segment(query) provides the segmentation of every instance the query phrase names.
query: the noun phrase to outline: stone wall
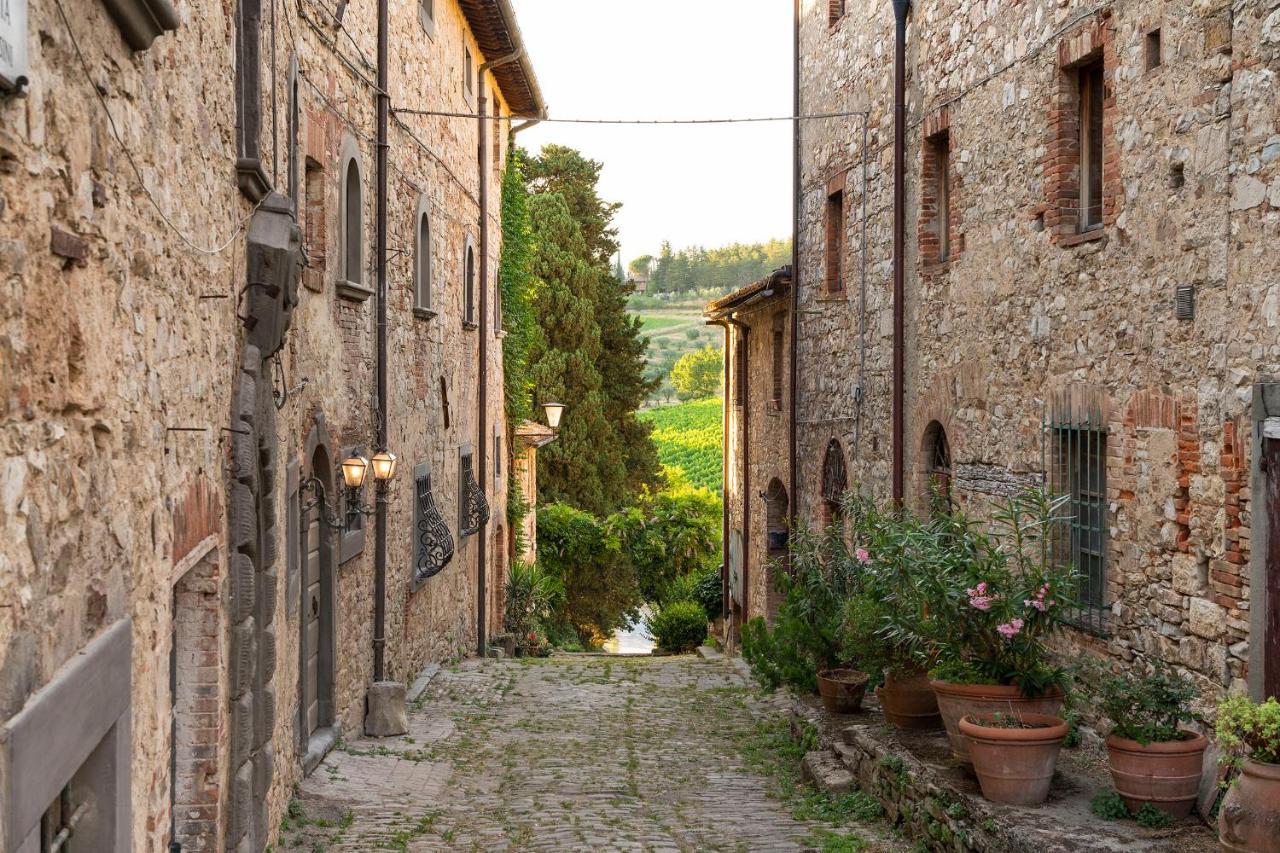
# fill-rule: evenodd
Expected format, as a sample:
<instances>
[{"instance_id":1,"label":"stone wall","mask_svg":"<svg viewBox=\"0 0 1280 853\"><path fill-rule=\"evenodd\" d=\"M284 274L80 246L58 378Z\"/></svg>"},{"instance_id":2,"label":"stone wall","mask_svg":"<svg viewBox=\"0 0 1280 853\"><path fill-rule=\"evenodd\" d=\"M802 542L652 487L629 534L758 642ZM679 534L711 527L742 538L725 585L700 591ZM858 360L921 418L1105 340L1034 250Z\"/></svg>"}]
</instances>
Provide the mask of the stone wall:
<instances>
[{"instance_id":1,"label":"stone wall","mask_svg":"<svg viewBox=\"0 0 1280 853\"><path fill-rule=\"evenodd\" d=\"M1276 233L1280 225L1280 141L1274 80L1280 57L1280 16L1272 0L1180 3L989 2L950 0L917 7L908 26L906 462L909 499L919 505L929 479L932 421L944 430L950 448L952 495L979 515L1007 488L1055 479L1055 446L1045 424L1092 412L1100 416L1106 456L1106 629L1100 637L1077 633L1068 642L1123 660L1163 658L1196 675L1209 697L1248 682L1251 568L1251 386L1280 371ZM799 364L800 510L804 522L820 519L820 465L827 442L838 437L848 451L851 481L886 497L891 478L893 137L893 11L890 3L854 0L833 26L825 9L808 8L802 22L802 113L863 112L863 116L808 121L803 125ZM1094 57L1104 62L1102 228L1081 235L1072 206L1081 175L1067 122L1076 67ZM951 164L951 258L939 264L928 239L936 205L927 140L945 129ZM826 254L823 210L830 178L845 173L845 290L833 295L823 288ZM1194 288L1194 320L1175 316L1177 287Z\"/></svg>"},{"instance_id":2,"label":"stone wall","mask_svg":"<svg viewBox=\"0 0 1280 853\"><path fill-rule=\"evenodd\" d=\"M130 48L100 2L80 3L69 17L87 77L54 0L33 0L29 9L30 88L25 98L0 95L0 279L8 296L0 310L0 501L0 725L67 661L108 626L126 617L133 622L132 785L134 849L162 849L170 837L170 650L177 597L180 628L180 796L192 845L219 849L234 794L228 755L234 742L234 625L250 613L208 612L208 601L236 602L230 507L241 463L270 476L260 487L258 536L271 529L275 563L260 561L258 602L275 602L273 654L253 646L276 713L256 712L274 772L259 822L263 841L273 832L302 769L299 730L300 635L299 524L289 514L308 500L316 448L328 454L327 492L336 498L340 453L350 446L373 452L374 300L339 296L341 172L344 152L356 151L363 175L364 284L374 284L374 0L351 2L338 29L321 3L286 4L261 22L262 161L271 186L294 201L307 265L279 360L264 361L252 388L238 376L251 342L246 230L255 208L236 188L235 22L228 8L178 2L178 26L141 51ZM478 537L490 536L489 566L499 565L490 528L460 542L446 570L412 589L414 466L431 463L436 503L457 538L460 446L492 455L494 426L504 433L500 335L482 317L476 328L463 328L463 254L468 240L480 246L475 120L402 115L391 120L389 199L389 445L401 462L388 493L386 677L407 682L428 662L450 659L476 648ZM484 60L456 3L436 3L433 26L423 27L416 4L392 5L392 103L401 108L469 111L476 101L462 92L464 43L478 65ZM373 523L369 518L362 546L335 570L334 717L348 730L360 728L373 654ZM413 310L417 211L431 213L433 317ZM503 122L489 164L489 306L492 311L500 246L499 173L509 126ZM273 415L260 447L240 448L237 415L250 398L265 400ZM506 477L495 477L492 457L482 482L495 522L505 515ZM488 340L488 428L478 432L479 342ZM100 92L124 142L118 144L98 98Z\"/></svg>"}]
</instances>

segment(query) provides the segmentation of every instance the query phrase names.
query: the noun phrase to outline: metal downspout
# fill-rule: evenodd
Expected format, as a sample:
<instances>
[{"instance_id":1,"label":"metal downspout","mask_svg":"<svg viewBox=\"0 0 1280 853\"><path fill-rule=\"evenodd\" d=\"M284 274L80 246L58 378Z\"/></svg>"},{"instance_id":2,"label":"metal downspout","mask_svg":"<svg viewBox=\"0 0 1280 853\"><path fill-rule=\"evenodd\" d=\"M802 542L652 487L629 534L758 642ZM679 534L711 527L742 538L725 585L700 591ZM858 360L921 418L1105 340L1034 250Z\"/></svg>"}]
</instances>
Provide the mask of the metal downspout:
<instances>
[{"instance_id":1,"label":"metal downspout","mask_svg":"<svg viewBox=\"0 0 1280 853\"><path fill-rule=\"evenodd\" d=\"M487 481L487 452L489 447L487 410L488 400L488 339L493 332L488 323L489 265L488 192L490 178L487 154L489 118L487 114L486 74L495 68L522 59L525 50L521 48L494 61L481 64L477 74L477 110L478 138L477 149L479 220L479 314L478 318L479 350L478 430L476 446L476 473L479 487L483 490ZM487 656L487 523L482 523L478 532L477 558L478 562L477 597L477 654L482 657Z\"/></svg>"},{"instance_id":2,"label":"metal downspout","mask_svg":"<svg viewBox=\"0 0 1280 853\"><path fill-rule=\"evenodd\" d=\"M801 0L794 0L794 45L793 120L793 243L791 271L791 293L789 341L789 445L788 449L789 483L789 530L795 530L799 504L798 485L798 398L799 392L798 347L800 274L799 254L801 204L801 129L799 117L801 113L801 65L800 42Z\"/></svg>"},{"instance_id":3,"label":"metal downspout","mask_svg":"<svg viewBox=\"0 0 1280 853\"><path fill-rule=\"evenodd\" d=\"M722 591L722 611L721 616L727 627L730 607L729 572L729 525L728 454L729 408L730 404L729 391L730 361L729 357L730 327L728 321L710 321L707 325L719 325L724 333L723 385L724 395L722 405L722 564L721 569Z\"/></svg>"},{"instance_id":4,"label":"metal downspout","mask_svg":"<svg viewBox=\"0 0 1280 853\"><path fill-rule=\"evenodd\" d=\"M742 480L743 518L741 568L741 583L742 587L741 606L744 624L749 614L749 571L751 503L750 478L750 402L744 390L737 387L742 375L735 374L734 397L741 393L743 401L741 417L742 438L740 455L742 462ZM740 373L745 374L749 371L749 326L730 315L726 317L727 323L738 329L740 339L737 346L742 349L741 356L743 369Z\"/></svg>"},{"instance_id":5,"label":"metal downspout","mask_svg":"<svg viewBox=\"0 0 1280 853\"><path fill-rule=\"evenodd\" d=\"M894 149L894 226L893 249L893 331L892 495L895 506L902 506L905 494L904 474L905 442L905 227L906 114L905 99L905 72L906 21L910 5L909 0L892 0L896 22L895 49L894 117L895 126Z\"/></svg>"},{"instance_id":6,"label":"metal downspout","mask_svg":"<svg viewBox=\"0 0 1280 853\"><path fill-rule=\"evenodd\" d=\"M378 0L377 83L377 120L375 147L376 169L376 219L375 232L377 317L376 322L376 443L378 451L386 449L388 437L387 399L388 395L387 362L387 208L388 201L387 178L389 102L388 84L389 18L389 0ZM387 544L387 485L380 480L375 487L375 587L374 594L373 681L384 681L385 662L386 570Z\"/></svg>"}]
</instances>

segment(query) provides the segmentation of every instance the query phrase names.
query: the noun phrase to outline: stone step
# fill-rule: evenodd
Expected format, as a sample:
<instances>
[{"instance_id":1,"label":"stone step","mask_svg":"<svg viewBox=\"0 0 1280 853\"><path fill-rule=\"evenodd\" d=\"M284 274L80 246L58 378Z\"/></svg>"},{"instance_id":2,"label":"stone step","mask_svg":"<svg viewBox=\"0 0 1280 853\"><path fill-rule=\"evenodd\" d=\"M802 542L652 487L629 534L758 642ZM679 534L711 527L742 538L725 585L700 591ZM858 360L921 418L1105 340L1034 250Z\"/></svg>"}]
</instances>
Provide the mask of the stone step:
<instances>
[{"instance_id":1,"label":"stone step","mask_svg":"<svg viewBox=\"0 0 1280 853\"><path fill-rule=\"evenodd\" d=\"M820 750L807 752L802 760L802 776L820 789L833 794L846 794L854 788L854 776L831 751Z\"/></svg>"}]
</instances>

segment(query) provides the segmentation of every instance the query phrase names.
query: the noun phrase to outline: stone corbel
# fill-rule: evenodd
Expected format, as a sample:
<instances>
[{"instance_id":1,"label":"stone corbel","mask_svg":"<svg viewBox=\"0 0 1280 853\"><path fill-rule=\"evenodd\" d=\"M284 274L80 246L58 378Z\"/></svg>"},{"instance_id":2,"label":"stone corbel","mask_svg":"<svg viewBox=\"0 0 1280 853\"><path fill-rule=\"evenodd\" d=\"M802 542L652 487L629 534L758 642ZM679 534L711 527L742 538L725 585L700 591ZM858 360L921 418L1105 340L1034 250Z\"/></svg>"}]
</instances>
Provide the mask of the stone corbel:
<instances>
[{"instance_id":1,"label":"stone corbel","mask_svg":"<svg viewBox=\"0 0 1280 853\"><path fill-rule=\"evenodd\" d=\"M165 32L177 30L180 22L178 15L170 0L103 0L104 5L119 29L126 43L135 51L147 50L156 38Z\"/></svg>"}]
</instances>

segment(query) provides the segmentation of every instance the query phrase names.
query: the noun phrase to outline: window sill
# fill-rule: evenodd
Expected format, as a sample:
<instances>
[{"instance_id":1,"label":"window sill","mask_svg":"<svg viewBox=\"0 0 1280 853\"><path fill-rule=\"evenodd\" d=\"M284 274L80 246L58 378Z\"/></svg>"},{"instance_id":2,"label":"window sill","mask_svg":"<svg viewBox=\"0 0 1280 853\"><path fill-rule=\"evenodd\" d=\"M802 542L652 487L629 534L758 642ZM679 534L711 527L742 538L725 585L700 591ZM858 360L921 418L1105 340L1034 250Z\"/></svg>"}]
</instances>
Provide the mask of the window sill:
<instances>
[{"instance_id":1,"label":"window sill","mask_svg":"<svg viewBox=\"0 0 1280 853\"><path fill-rule=\"evenodd\" d=\"M420 307L413 307L413 313L414 317L421 320L428 321L437 317L438 313L432 309Z\"/></svg>"},{"instance_id":2,"label":"window sill","mask_svg":"<svg viewBox=\"0 0 1280 853\"><path fill-rule=\"evenodd\" d=\"M373 295L373 291L359 283L348 281L344 279L338 279L336 282L336 292L339 297L350 301L363 302L367 300Z\"/></svg>"},{"instance_id":3,"label":"window sill","mask_svg":"<svg viewBox=\"0 0 1280 853\"><path fill-rule=\"evenodd\" d=\"M815 301L822 302L848 302L848 297L847 292L843 290L837 291L829 291L823 290L815 297Z\"/></svg>"},{"instance_id":4,"label":"window sill","mask_svg":"<svg viewBox=\"0 0 1280 853\"><path fill-rule=\"evenodd\" d=\"M494 331L494 337L499 340L503 340L507 337L508 333L505 329L499 329Z\"/></svg>"},{"instance_id":5,"label":"window sill","mask_svg":"<svg viewBox=\"0 0 1280 853\"><path fill-rule=\"evenodd\" d=\"M1064 248L1068 248L1084 244L1105 240L1107 236L1104 228L1100 227L1088 231L1066 235L1060 238L1058 245Z\"/></svg>"},{"instance_id":6,"label":"window sill","mask_svg":"<svg viewBox=\"0 0 1280 853\"><path fill-rule=\"evenodd\" d=\"M436 25L434 19L420 4L418 10L419 16L419 20L423 30L432 41L435 41L436 29Z\"/></svg>"},{"instance_id":7,"label":"window sill","mask_svg":"<svg viewBox=\"0 0 1280 853\"><path fill-rule=\"evenodd\" d=\"M926 263L922 264L920 273L924 276L936 276L945 274L949 272L954 262L955 258L948 258L947 260L938 262Z\"/></svg>"},{"instance_id":8,"label":"window sill","mask_svg":"<svg viewBox=\"0 0 1280 853\"><path fill-rule=\"evenodd\" d=\"M479 328L478 324L474 321L464 320L462 323L462 328L466 331L474 331Z\"/></svg>"}]
</instances>

